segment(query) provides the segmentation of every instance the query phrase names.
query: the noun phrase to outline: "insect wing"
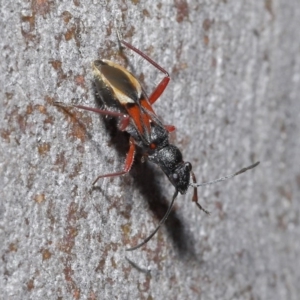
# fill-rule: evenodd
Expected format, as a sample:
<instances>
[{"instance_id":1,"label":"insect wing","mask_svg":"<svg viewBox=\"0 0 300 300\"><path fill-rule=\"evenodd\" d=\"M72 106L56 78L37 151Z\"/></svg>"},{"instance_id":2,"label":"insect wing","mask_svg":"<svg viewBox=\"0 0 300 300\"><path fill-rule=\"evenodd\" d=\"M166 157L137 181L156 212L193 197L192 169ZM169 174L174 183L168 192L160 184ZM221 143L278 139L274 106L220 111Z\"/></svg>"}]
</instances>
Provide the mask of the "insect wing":
<instances>
[{"instance_id":1,"label":"insect wing","mask_svg":"<svg viewBox=\"0 0 300 300\"><path fill-rule=\"evenodd\" d=\"M93 63L93 69L94 75L98 83L103 87L109 88L114 99L115 99L125 108L131 119L141 139L147 144L151 142L151 122L161 125L144 93L140 84L136 78L131 73L121 66L114 63L108 60L98 60Z\"/></svg>"}]
</instances>

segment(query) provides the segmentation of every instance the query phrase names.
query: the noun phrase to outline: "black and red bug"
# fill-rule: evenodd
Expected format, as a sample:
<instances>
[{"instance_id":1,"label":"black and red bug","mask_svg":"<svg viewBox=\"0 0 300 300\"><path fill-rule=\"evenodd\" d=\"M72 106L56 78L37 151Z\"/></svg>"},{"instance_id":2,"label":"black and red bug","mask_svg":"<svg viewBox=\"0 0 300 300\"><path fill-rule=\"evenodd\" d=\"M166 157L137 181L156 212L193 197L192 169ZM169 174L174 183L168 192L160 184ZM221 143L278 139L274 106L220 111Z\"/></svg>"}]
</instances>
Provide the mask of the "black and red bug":
<instances>
[{"instance_id":1,"label":"black and red bug","mask_svg":"<svg viewBox=\"0 0 300 300\"><path fill-rule=\"evenodd\" d=\"M125 161L125 165L122 171L98 176L93 183L94 185L100 178L118 176L128 173L130 170L134 160L136 146L141 148L143 155L145 159L158 165L166 175L175 188L175 191L171 202L165 215L156 228L143 242L134 247L126 249L128 251L134 250L141 247L151 239L168 217L178 193L185 194L189 187L193 187L194 191L192 201L195 202L199 209L209 213L198 203L197 187L211 184L231 178L257 166L258 162L235 173L209 182L198 184L190 162L183 161L182 155L179 149L175 146L169 143L169 132L175 130L175 127L171 125L164 125L155 113L152 106L164 91L170 81L170 77L167 71L160 66L148 56L127 42L120 40L121 43L141 56L165 75L149 97L147 96L140 83L134 75L123 67L109 60L95 60L92 65L95 81L95 86L103 104L103 109L93 108L80 105L71 105L74 107L98 113L104 115L119 118L118 126L120 130L128 132L130 136L129 143L129 150ZM66 106L58 102L57 105Z\"/></svg>"}]
</instances>

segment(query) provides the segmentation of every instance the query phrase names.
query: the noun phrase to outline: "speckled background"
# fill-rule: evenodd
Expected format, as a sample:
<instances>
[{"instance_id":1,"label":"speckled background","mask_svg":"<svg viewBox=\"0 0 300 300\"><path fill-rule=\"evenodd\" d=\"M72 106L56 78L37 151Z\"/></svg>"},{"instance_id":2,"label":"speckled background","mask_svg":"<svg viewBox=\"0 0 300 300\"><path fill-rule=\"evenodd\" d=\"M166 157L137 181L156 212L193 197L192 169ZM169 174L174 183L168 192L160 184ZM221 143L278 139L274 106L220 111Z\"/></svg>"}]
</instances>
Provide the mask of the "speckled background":
<instances>
[{"instance_id":1,"label":"speckled background","mask_svg":"<svg viewBox=\"0 0 300 300\"><path fill-rule=\"evenodd\" d=\"M57 1L43 0L13 1L1 0L0 121L0 201L0 283L0 299L299 299L300 265L299 210L300 166L300 41L299 34L300 4L298 0L235 1L231 0L191 1L184 0L148 1ZM171 140L182 150L185 160L191 162L199 182L231 173L260 159L261 166L228 182L198 190L201 204L211 212L211 217L199 211L191 201L192 191L178 198L168 222L146 246L127 255L137 266L131 265L125 258L125 249L141 241L155 228L165 211L173 193L173 187L157 167L141 163L138 158L130 174L121 178L99 180L96 190L90 186L97 175L122 169L127 147L127 138L112 129L96 114L75 110L66 110L52 105L53 101L96 106L92 85L91 62L99 57L113 60L131 69L150 93L162 77L160 73L138 56L126 50L127 62L119 54L116 33L118 28L125 39L152 57L170 72L172 80L165 93L155 105L156 112L168 124L173 124L178 128Z\"/></svg>"}]
</instances>

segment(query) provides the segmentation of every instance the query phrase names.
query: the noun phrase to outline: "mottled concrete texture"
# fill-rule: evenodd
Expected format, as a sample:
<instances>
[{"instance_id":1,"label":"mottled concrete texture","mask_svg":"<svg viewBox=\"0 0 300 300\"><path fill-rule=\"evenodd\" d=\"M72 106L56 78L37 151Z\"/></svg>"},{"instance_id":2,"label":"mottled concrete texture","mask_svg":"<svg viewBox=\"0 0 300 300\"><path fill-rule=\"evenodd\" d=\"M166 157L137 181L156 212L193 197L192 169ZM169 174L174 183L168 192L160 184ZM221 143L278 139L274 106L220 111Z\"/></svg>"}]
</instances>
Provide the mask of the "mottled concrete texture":
<instances>
[{"instance_id":1,"label":"mottled concrete texture","mask_svg":"<svg viewBox=\"0 0 300 300\"><path fill-rule=\"evenodd\" d=\"M300 289L300 210L299 206L300 174L300 37L299 32L300 0L271 0L251 1L215 0L117 1L43 0L13 1L1 0L0 119L0 251L1 255L0 282L1 299L277 299L299 299ZM171 140L183 151L184 159L191 162L199 183L225 175L260 160L260 166L230 181L198 190L201 204L211 212L211 216L204 215L191 201L192 191L178 198L168 222L146 246L127 255L137 266L131 265L125 258L125 249L143 240L155 227L164 213L173 193L172 186L158 168L137 159L132 171L125 177L100 180L94 190L90 185L97 175L121 169L128 147L127 138L96 114L77 110L66 110L52 105L53 101L96 106L92 85L91 62L100 57L115 61L132 70L150 93L162 77L158 71L131 51L125 50L128 61L119 52L116 35L117 27L125 39L155 59L170 72L172 80L165 93L155 105L156 113L168 124L173 124L178 128Z\"/></svg>"}]
</instances>

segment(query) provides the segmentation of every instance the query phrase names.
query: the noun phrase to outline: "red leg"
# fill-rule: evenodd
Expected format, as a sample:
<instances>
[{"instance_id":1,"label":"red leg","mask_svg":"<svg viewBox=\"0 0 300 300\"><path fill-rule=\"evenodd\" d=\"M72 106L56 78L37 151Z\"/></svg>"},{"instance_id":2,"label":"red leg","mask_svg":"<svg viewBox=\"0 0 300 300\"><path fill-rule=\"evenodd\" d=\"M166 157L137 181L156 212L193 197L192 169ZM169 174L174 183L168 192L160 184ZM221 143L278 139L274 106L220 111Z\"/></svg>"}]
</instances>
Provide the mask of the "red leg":
<instances>
[{"instance_id":1,"label":"red leg","mask_svg":"<svg viewBox=\"0 0 300 300\"><path fill-rule=\"evenodd\" d=\"M119 125L119 129L122 131L124 131L129 124L130 119L128 115L116 112L109 111L96 108L89 107L80 105L66 105L62 103L58 102L56 102L55 105L66 107L67 106L75 107L81 109L94 112L105 115L107 115L115 117L120 117L121 119L121 121Z\"/></svg>"},{"instance_id":2,"label":"red leg","mask_svg":"<svg viewBox=\"0 0 300 300\"><path fill-rule=\"evenodd\" d=\"M202 207L198 201L198 196L197 189L195 186L194 191L192 201L195 202L199 209L204 211L206 214L210 214L207 210ZM192 171L191 173L192 179L195 184L196 182L196 178L194 173Z\"/></svg>"},{"instance_id":3,"label":"red leg","mask_svg":"<svg viewBox=\"0 0 300 300\"><path fill-rule=\"evenodd\" d=\"M164 77L162 80L155 89L149 97L149 101L151 105L152 104L161 96L168 84L170 80L170 77Z\"/></svg>"},{"instance_id":4,"label":"red leg","mask_svg":"<svg viewBox=\"0 0 300 300\"><path fill-rule=\"evenodd\" d=\"M95 180L94 179L93 186L100 178L109 177L120 176L125 174L129 172L132 166L134 159L135 150L135 146L133 138L131 136L129 143L130 141L130 145L129 150L127 154L123 171L98 176Z\"/></svg>"},{"instance_id":5,"label":"red leg","mask_svg":"<svg viewBox=\"0 0 300 300\"><path fill-rule=\"evenodd\" d=\"M170 80L170 77L168 72L154 61L148 56L141 51L130 44L122 40L121 39L121 43L122 43L127 47L135 52L141 56L159 70L163 73L165 74L165 76L158 85L152 93L149 98L150 105L151 104L153 104L161 95L164 91L168 84Z\"/></svg>"},{"instance_id":6,"label":"red leg","mask_svg":"<svg viewBox=\"0 0 300 300\"><path fill-rule=\"evenodd\" d=\"M170 133L175 131L176 129L177 128L173 125L164 125L165 129Z\"/></svg>"}]
</instances>

